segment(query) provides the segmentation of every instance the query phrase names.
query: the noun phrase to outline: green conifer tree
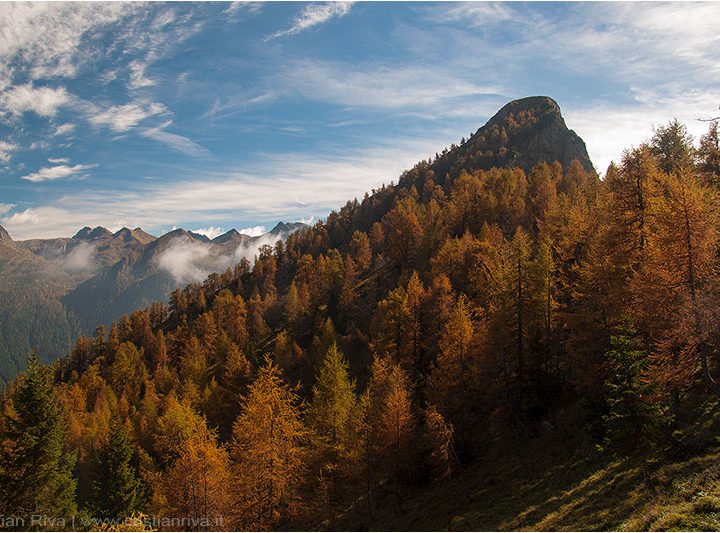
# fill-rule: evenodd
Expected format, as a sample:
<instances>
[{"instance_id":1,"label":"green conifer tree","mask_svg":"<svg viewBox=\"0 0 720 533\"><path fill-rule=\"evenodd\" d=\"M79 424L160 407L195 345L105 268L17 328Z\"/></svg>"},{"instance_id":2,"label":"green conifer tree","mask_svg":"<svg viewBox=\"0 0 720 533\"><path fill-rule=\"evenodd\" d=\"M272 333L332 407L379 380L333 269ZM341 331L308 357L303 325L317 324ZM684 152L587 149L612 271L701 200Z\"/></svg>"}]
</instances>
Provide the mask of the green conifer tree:
<instances>
[{"instance_id":1,"label":"green conifer tree","mask_svg":"<svg viewBox=\"0 0 720 533\"><path fill-rule=\"evenodd\" d=\"M616 334L611 336L610 349L605 353L606 365L608 373L605 385L605 393L609 413L603 417L605 428L604 449L618 456L638 460L642 465L646 485L650 492L654 492L649 473L648 461L655 449L661 417L659 405L651 400L654 396L651 385L642 378L649 360L647 354L641 347L640 339L630 320L626 318L618 327Z\"/></svg>"},{"instance_id":2,"label":"green conifer tree","mask_svg":"<svg viewBox=\"0 0 720 533\"><path fill-rule=\"evenodd\" d=\"M143 483L136 468L132 463L134 449L123 423L119 417L114 417L111 423L108 441L103 446L99 455L97 475L93 488L94 510L98 518L125 518L131 516L133 512L138 511L143 507L145 493Z\"/></svg>"},{"instance_id":3,"label":"green conifer tree","mask_svg":"<svg viewBox=\"0 0 720 533\"><path fill-rule=\"evenodd\" d=\"M19 381L11 396L14 412L5 423L5 431L1 438L3 447L0 459L0 513L9 516L26 516L32 513L70 520L76 509L75 497L76 481L72 474L76 459L75 454L65 451L66 424L65 415L58 400L51 369L41 364L34 353L28 358L28 369Z\"/></svg>"}]
</instances>

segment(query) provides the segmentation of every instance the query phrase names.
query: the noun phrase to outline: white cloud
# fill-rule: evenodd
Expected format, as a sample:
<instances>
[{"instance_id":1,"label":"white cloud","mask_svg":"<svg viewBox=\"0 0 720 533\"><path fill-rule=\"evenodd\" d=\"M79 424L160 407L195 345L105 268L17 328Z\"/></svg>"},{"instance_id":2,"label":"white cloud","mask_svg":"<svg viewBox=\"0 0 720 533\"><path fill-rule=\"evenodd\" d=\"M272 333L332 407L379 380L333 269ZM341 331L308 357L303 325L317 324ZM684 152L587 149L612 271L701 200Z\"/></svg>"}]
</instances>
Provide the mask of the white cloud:
<instances>
[{"instance_id":1,"label":"white cloud","mask_svg":"<svg viewBox=\"0 0 720 533\"><path fill-rule=\"evenodd\" d=\"M302 31L317 25L322 24L335 17L341 17L345 15L350 11L353 2L336 2L330 2L319 4L313 4L307 5L299 15L294 20L290 29L280 31L270 36L268 39L273 39L283 36L296 34Z\"/></svg>"},{"instance_id":2,"label":"white cloud","mask_svg":"<svg viewBox=\"0 0 720 533\"><path fill-rule=\"evenodd\" d=\"M97 126L106 126L116 132L124 132L132 129L147 118L166 113L167 109L163 104L152 102L148 103L142 102L132 102L128 104L111 106L101 111L97 110L89 116L90 122Z\"/></svg>"},{"instance_id":3,"label":"white cloud","mask_svg":"<svg viewBox=\"0 0 720 533\"><path fill-rule=\"evenodd\" d=\"M0 94L0 109L5 113L14 116L19 116L28 111L32 111L41 116L47 117L51 117L55 115L59 107L66 104L70 101L70 96L64 87L57 88L45 87L33 87L32 83L22 85L14 86Z\"/></svg>"},{"instance_id":4,"label":"white cloud","mask_svg":"<svg viewBox=\"0 0 720 533\"><path fill-rule=\"evenodd\" d=\"M136 89L156 85L156 81L145 76L145 71L148 65L138 61L131 61L128 66L130 70L130 80L127 86L131 89Z\"/></svg>"},{"instance_id":5,"label":"white cloud","mask_svg":"<svg viewBox=\"0 0 720 533\"><path fill-rule=\"evenodd\" d=\"M458 22L462 21L470 24L474 27L481 27L491 23L505 22L516 18L515 13L507 4L499 2L468 2L455 5L450 9L445 9L439 13L442 19L448 21Z\"/></svg>"},{"instance_id":6,"label":"white cloud","mask_svg":"<svg viewBox=\"0 0 720 533\"><path fill-rule=\"evenodd\" d=\"M0 140L0 162L7 162L10 160L12 152L16 151L20 148L17 144Z\"/></svg>"},{"instance_id":7,"label":"white cloud","mask_svg":"<svg viewBox=\"0 0 720 533\"><path fill-rule=\"evenodd\" d=\"M254 236L258 236L262 235L267 232L266 226L261 225L240 229L239 233L253 237Z\"/></svg>"},{"instance_id":8,"label":"white cloud","mask_svg":"<svg viewBox=\"0 0 720 533\"><path fill-rule=\"evenodd\" d=\"M37 172L22 176L22 179L33 182L40 182L49 180L53 180L77 176L88 170L96 167L98 165L83 165L79 164L71 167L66 165L59 165L52 167L43 167Z\"/></svg>"},{"instance_id":9,"label":"white cloud","mask_svg":"<svg viewBox=\"0 0 720 533\"><path fill-rule=\"evenodd\" d=\"M48 158L48 162L55 164L65 163L69 163L71 161L67 158Z\"/></svg>"},{"instance_id":10,"label":"white cloud","mask_svg":"<svg viewBox=\"0 0 720 533\"><path fill-rule=\"evenodd\" d=\"M229 6L223 13L227 15L235 15L242 11L247 12L251 14L257 14L262 10L264 2L254 1L232 1Z\"/></svg>"},{"instance_id":11,"label":"white cloud","mask_svg":"<svg viewBox=\"0 0 720 533\"><path fill-rule=\"evenodd\" d=\"M170 125L172 121L168 121L155 128L149 128L139 133L143 136L155 140L164 144L174 150L196 158L206 158L211 157L211 152L202 146L183 136L165 131L163 130Z\"/></svg>"},{"instance_id":12,"label":"white cloud","mask_svg":"<svg viewBox=\"0 0 720 533\"><path fill-rule=\"evenodd\" d=\"M90 243L85 242L81 242L70 250L70 252L58 259L58 263L63 270L73 273L80 272L91 272L96 270L98 266L95 260L95 254L96 250L95 246Z\"/></svg>"},{"instance_id":13,"label":"white cloud","mask_svg":"<svg viewBox=\"0 0 720 533\"><path fill-rule=\"evenodd\" d=\"M213 270L209 246L191 239L178 237L171 242L168 247L157 256L157 267L171 274L177 283L185 283L202 280Z\"/></svg>"},{"instance_id":14,"label":"white cloud","mask_svg":"<svg viewBox=\"0 0 720 533\"><path fill-rule=\"evenodd\" d=\"M8 204L0 203L0 215L4 215L8 213L16 204Z\"/></svg>"},{"instance_id":15,"label":"white cloud","mask_svg":"<svg viewBox=\"0 0 720 533\"><path fill-rule=\"evenodd\" d=\"M259 164L252 169L252 174L230 169L207 172L200 178L178 177L169 182L161 179L147 182L132 190L85 190L49 201L46 205L29 209L0 219L0 223L18 239L47 238L74 234L78 228L89 225L141 227L151 232L183 222L186 227L201 227L225 225L228 220L237 220L240 212L247 222L274 220L292 221L325 216L333 209L337 209L354 197L360 198L365 192L396 179L400 173L452 141L456 141L455 136L444 133L433 139L422 140L406 139L385 139L382 144L350 152L343 148L322 156L294 153L264 154Z\"/></svg>"},{"instance_id":16,"label":"white cloud","mask_svg":"<svg viewBox=\"0 0 720 533\"><path fill-rule=\"evenodd\" d=\"M216 97L212 105L208 111L203 114L201 118L213 118L211 119L225 118L243 111L253 106L262 104L273 100L277 98L278 93L274 91L270 91L252 97L241 95L239 96L235 95L228 97L223 101L220 97Z\"/></svg>"},{"instance_id":17,"label":"white cloud","mask_svg":"<svg viewBox=\"0 0 720 533\"><path fill-rule=\"evenodd\" d=\"M137 4L116 2L106 3L12 2L4 5L0 13L0 64L15 65L8 73L10 78L14 70L22 70L28 73L32 79L56 77L73 77L84 62L94 59L91 53L78 54L77 52L83 38L89 31L119 21L128 15L146 7Z\"/></svg>"},{"instance_id":18,"label":"white cloud","mask_svg":"<svg viewBox=\"0 0 720 533\"><path fill-rule=\"evenodd\" d=\"M190 231L194 233L200 234L205 236L209 238L209 239L213 239L218 236L222 235L226 231L221 227L217 227L211 226L207 228L194 229Z\"/></svg>"},{"instance_id":19,"label":"white cloud","mask_svg":"<svg viewBox=\"0 0 720 533\"><path fill-rule=\"evenodd\" d=\"M53 134L52 134L54 137L63 135L72 131L75 129L75 125L70 123L66 123L57 126Z\"/></svg>"},{"instance_id":20,"label":"white cloud","mask_svg":"<svg viewBox=\"0 0 720 533\"><path fill-rule=\"evenodd\" d=\"M272 246L285 237L281 235L274 235L268 234L249 242L239 245L235 250L232 257L232 264L239 263L242 259L246 259L252 263L259 253L261 247L268 245Z\"/></svg>"},{"instance_id":21,"label":"white cloud","mask_svg":"<svg viewBox=\"0 0 720 533\"><path fill-rule=\"evenodd\" d=\"M354 65L307 60L298 63L282 74L285 84L293 90L299 91L304 97L346 106L365 106L380 109L407 108L420 109L443 107L452 107L457 104L457 99L498 94L502 89L494 85L488 86L481 85L468 81L445 69L429 66L379 66L359 68Z\"/></svg>"},{"instance_id":22,"label":"white cloud","mask_svg":"<svg viewBox=\"0 0 720 533\"><path fill-rule=\"evenodd\" d=\"M585 142L592 162L600 173L604 173L611 160L619 162L623 151L650 139L653 134L653 127L666 124L675 117L687 126L689 132L696 140L707 132L708 124L698 120L712 110L717 102L717 94L712 91L689 90L679 95L672 89L663 90L661 87L654 90L644 90L637 93L638 103L633 105L619 105L612 103L605 103L590 107L577 107L571 106L563 109L568 127L576 131Z\"/></svg>"}]
</instances>

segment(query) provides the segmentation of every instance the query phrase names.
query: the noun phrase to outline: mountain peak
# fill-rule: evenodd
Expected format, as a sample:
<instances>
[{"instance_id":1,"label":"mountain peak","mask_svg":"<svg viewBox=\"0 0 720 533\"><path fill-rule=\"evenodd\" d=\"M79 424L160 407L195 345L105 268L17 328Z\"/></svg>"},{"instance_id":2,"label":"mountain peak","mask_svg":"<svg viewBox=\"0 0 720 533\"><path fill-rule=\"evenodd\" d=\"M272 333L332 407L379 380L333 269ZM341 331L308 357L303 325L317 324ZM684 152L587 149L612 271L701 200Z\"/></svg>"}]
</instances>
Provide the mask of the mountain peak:
<instances>
[{"instance_id":1,"label":"mountain peak","mask_svg":"<svg viewBox=\"0 0 720 533\"><path fill-rule=\"evenodd\" d=\"M289 227L289 225L281 221L276 224L276 225L269 233L277 234L278 233L282 233L288 231Z\"/></svg>"},{"instance_id":2,"label":"mountain peak","mask_svg":"<svg viewBox=\"0 0 720 533\"><path fill-rule=\"evenodd\" d=\"M524 112L533 115L538 118L548 117L552 117L560 121L564 124L560 108L555 100L547 96L532 96L511 101L504 106L488 121L487 125L492 125L505 122L510 117L516 116Z\"/></svg>"},{"instance_id":3,"label":"mountain peak","mask_svg":"<svg viewBox=\"0 0 720 533\"><path fill-rule=\"evenodd\" d=\"M500 109L478 132L489 133L491 138L498 130L502 146L497 150L499 155L504 155L507 160L506 166L520 167L527 173L540 162L551 164L555 161L560 162L566 170L576 158L586 171L593 172L593 166L589 158L584 141L572 130L568 129L559 106L555 100L547 96L532 96L511 101Z\"/></svg>"},{"instance_id":4,"label":"mountain peak","mask_svg":"<svg viewBox=\"0 0 720 533\"><path fill-rule=\"evenodd\" d=\"M113 235L110 231L100 225L94 228L90 228L89 226L85 226L75 234L72 238L75 239L92 240L109 237Z\"/></svg>"},{"instance_id":5,"label":"mountain peak","mask_svg":"<svg viewBox=\"0 0 720 533\"><path fill-rule=\"evenodd\" d=\"M234 228L225 233L216 237L212 239L212 242L215 243L221 244L234 239L242 235Z\"/></svg>"},{"instance_id":6,"label":"mountain peak","mask_svg":"<svg viewBox=\"0 0 720 533\"><path fill-rule=\"evenodd\" d=\"M594 169L587 152L585 144L578 135L567 127L559 106L555 100L546 96L532 96L511 101L502 107L485 125L480 128L464 143L446 152L433 163L432 168L436 176L444 176L448 173L456 174L462 170L488 170L494 167L505 168L518 167L527 173L539 163L544 162L548 164L558 161L567 170L574 159L587 171L592 173Z\"/></svg>"},{"instance_id":7,"label":"mountain peak","mask_svg":"<svg viewBox=\"0 0 720 533\"><path fill-rule=\"evenodd\" d=\"M286 234L288 235L295 232L307 227L307 224L301 222L289 223L285 223L281 221L268 233L275 235Z\"/></svg>"},{"instance_id":8,"label":"mountain peak","mask_svg":"<svg viewBox=\"0 0 720 533\"><path fill-rule=\"evenodd\" d=\"M196 233L192 231L188 231L185 233L191 237L202 242L211 242L210 238L203 234Z\"/></svg>"},{"instance_id":9,"label":"mountain peak","mask_svg":"<svg viewBox=\"0 0 720 533\"><path fill-rule=\"evenodd\" d=\"M13 242L13 240L10 236L8 232L0 225L0 242L3 242L8 243Z\"/></svg>"}]
</instances>

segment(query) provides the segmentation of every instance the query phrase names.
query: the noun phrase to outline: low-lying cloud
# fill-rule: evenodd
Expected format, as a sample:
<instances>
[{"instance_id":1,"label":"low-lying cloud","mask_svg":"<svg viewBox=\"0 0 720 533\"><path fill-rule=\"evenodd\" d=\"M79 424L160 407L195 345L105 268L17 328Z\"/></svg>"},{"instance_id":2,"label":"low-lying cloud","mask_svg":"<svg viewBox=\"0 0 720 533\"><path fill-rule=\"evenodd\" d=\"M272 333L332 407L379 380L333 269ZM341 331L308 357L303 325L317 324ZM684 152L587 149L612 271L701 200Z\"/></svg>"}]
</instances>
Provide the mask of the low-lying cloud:
<instances>
[{"instance_id":1,"label":"low-lying cloud","mask_svg":"<svg viewBox=\"0 0 720 533\"><path fill-rule=\"evenodd\" d=\"M156 265L159 269L170 274L179 286L193 282L200 282L213 272L222 272L245 259L253 263L264 245L274 246L279 240L286 238L289 234L274 234L266 233L241 244L234 249L228 249L212 243L205 243L183 236L177 237L168 243L167 247L157 256Z\"/></svg>"},{"instance_id":2,"label":"low-lying cloud","mask_svg":"<svg viewBox=\"0 0 720 533\"><path fill-rule=\"evenodd\" d=\"M179 237L170 242L167 248L157 256L157 267L171 275L177 283L182 284L204 279L212 270L212 258L210 258L210 246L199 242Z\"/></svg>"},{"instance_id":3,"label":"low-lying cloud","mask_svg":"<svg viewBox=\"0 0 720 533\"><path fill-rule=\"evenodd\" d=\"M63 270L70 273L89 272L96 271L98 266L95 260L96 248L91 243L81 242L67 254L59 258L59 264Z\"/></svg>"}]
</instances>

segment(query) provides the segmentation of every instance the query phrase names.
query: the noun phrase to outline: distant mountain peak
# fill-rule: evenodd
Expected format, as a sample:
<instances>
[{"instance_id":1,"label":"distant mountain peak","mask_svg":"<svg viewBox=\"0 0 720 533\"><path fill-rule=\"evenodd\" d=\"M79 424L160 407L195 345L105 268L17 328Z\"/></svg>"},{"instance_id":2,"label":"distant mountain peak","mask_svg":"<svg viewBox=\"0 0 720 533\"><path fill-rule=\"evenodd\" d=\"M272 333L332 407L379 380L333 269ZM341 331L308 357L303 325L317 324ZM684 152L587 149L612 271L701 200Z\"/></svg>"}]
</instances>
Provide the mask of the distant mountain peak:
<instances>
[{"instance_id":1,"label":"distant mountain peak","mask_svg":"<svg viewBox=\"0 0 720 533\"><path fill-rule=\"evenodd\" d=\"M291 223L287 223L280 221L276 225L272 230L270 230L269 234L279 235L280 234L290 234L301 229L308 227L308 225L304 223L300 222Z\"/></svg>"},{"instance_id":2,"label":"distant mountain peak","mask_svg":"<svg viewBox=\"0 0 720 533\"><path fill-rule=\"evenodd\" d=\"M281 221L276 224L276 226L268 233L280 233L285 232L289 229L289 225Z\"/></svg>"},{"instance_id":3,"label":"distant mountain peak","mask_svg":"<svg viewBox=\"0 0 720 533\"><path fill-rule=\"evenodd\" d=\"M101 226L93 228L86 226L77 232L73 237L73 239L92 240L103 238L111 237L113 234L107 229Z\"/></svg>"},{"instance_id":4,"label":"distant mountain peak","mask_svg":"<svg viewBox=\"0 0 720 533\"><path fill-rule=\"evenodd\" d=\"M203 234L196 233L191 231L187 231L186 234L195 239L206 243L211 242L210 238Z\"/></svg>"},{"instance_id":5,"label":"distant mountain peak","mask_svg":"<svg viewBox=\"0 0 720 533\"><path fill-rule=\"evenodd\" d=\"M233 228L225 233L214 238L212 240L213 243L221 244L238 238L242 236L237 230Z\"/></svg>"},{"instance_id":6,"label":"distant mountain peak","mask_svg":"<svg viewBox=\"0 0 720 533\"><path fill-rule=\"evenodd\" d=\"M13 242L13 240L10 236L8 232L0 225L0 242L4 242L8 243Z\"/></svg>"}]
</instances>

